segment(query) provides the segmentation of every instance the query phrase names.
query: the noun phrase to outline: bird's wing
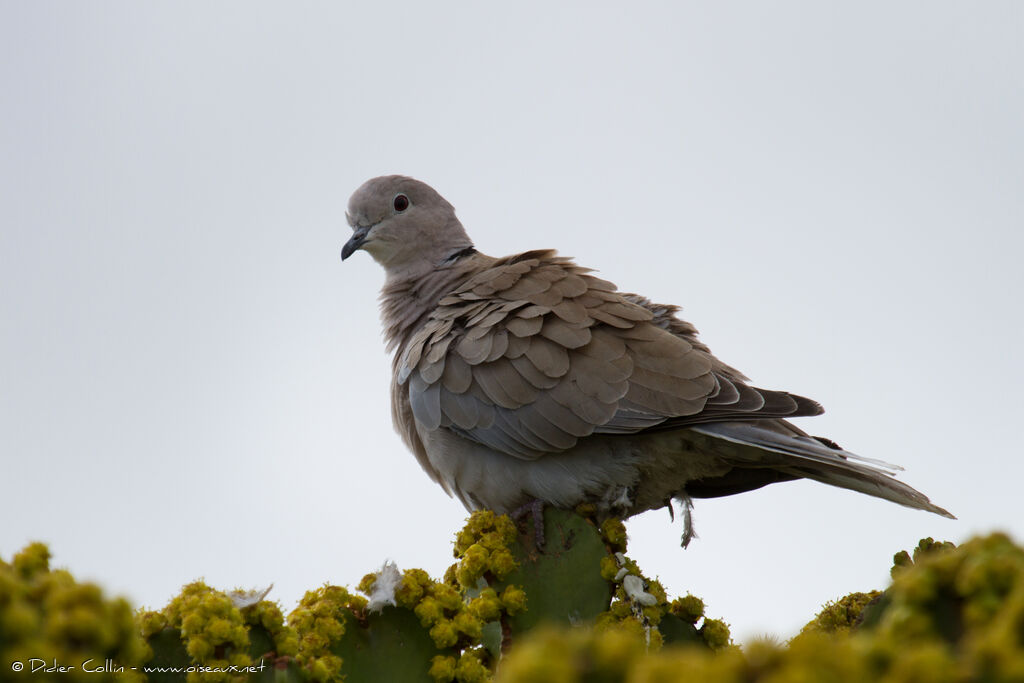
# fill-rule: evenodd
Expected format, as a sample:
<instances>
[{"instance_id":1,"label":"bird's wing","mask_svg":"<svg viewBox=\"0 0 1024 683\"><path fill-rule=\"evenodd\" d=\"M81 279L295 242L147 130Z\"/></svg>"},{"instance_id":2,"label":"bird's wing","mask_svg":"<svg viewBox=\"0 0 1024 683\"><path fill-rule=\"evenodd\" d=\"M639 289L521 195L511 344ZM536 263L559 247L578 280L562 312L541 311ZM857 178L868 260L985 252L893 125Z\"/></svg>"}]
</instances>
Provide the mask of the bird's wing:
<instances>
[{"instance_id":1,"label":"bird's wing","mask_svg":"<svg viewBox=\"0 0 1024 683\"><path fill-rule=\"evenodd\" d=\"M414 418L427 430L447 428L498 451L528 460L574 447L580 438L596 434L630 434L649 429L669 428L734 419L778 418L821 413L820 405L806 398L749 387L734 374L716 371L721 365L710 353L656 322L653 311L616 291L615 286L551 251L537 251L503 259L475 274L442 300L408 344L397 366L398 381L407 385Z\"/></svg>"}]
</instances>

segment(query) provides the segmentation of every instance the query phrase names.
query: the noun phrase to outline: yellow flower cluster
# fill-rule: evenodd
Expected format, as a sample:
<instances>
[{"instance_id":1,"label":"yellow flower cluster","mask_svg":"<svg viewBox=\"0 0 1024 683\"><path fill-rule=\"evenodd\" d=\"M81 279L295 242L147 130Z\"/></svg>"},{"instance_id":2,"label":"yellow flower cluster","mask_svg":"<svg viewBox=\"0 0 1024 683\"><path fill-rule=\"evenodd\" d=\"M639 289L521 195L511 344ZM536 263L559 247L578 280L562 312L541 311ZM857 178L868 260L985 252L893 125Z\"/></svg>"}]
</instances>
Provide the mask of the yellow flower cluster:
<instances>
[{"instance_id":1,"label":"yellow flower cluster","mask_svg":"<svg viewBox=\"0 0 1024 683\"><path fill-rule=\"evenodd\" d=\"M458 658L448 655L439 655L434 657L428 673L435 681L443 682L454 681L458 683L485 683L491 680L491 670L483 663L487 653L480 648L464 650Z\"/></svg>"},{"instance_id":2,"label":"yellow flower cluster","mask_svg":"<svg viewBox=\"0 0 1024 683\"><path fill-rule=\"evenodd\" d=\"M467 611L461 595L452 586L436 582L413 610L424 628L428 628L432 638L439 649L454 647L462 636L464 640L475 641L481 636L482 623Z\"/></svg>"},{"instance_id":3,"label":"yellow flower cluster","mask_svg":"<svg viewBox=\"0 0 1024 683\"><path fill-rule=\"evenodd\" d=\"M434 680L473 683L489 680L493 655L481 646L485 625L498 620L505 614L513 614L525 608L526 594L519 586L509 585L499 591L487 586L487 581L505 578L517 566L509 546L517 541L516 527L507 517L479 511L471 517L456 539L456 556L460 560L448 570L444 581L436 581L421 569L406 569L393 589L395 608L412 612L440 652L431 661L429 672ZM346 632L346 615L357 618L359 624L374 617L366 611L367 599L353 596L342 588L329 586L308 594L289 618L289 623L300 635L298 660L311 679L319 681L341 680L344 662L330 650ZM381 574L367 574L359 583L358 590L370 596Z\"/></svg>"},{"instance_id":4,"label":"yellow flower cluster","mask_svg":"<svg viewBox=\"0 0 1024 683\"><path fill-rule=\"evenodd\" d=\"M815 632L847 634L859 624L862 613L867 606L880 598L883 592L875 590L867 593L859 592L852 593L836 601L831 601L827 603L813 620L803 627L801 633Z\"/></svg>"},{"instance_id":5,"label":"yellow flower cluster","mask_svg":"<svg viewBox=\"0 0 1024 683\"><path fill-rule=\"evenodd\" d=\"M252 663L248 652L249 636L245 621L240 611L225 593L212 589L202 582L195 582L185 586L180 594L171 601L159 614L149 613L140 616L143 632L148 637L166 628L178 629L187 652L194 662L211 668L236 667L249 667ZM193 682L244 681L245 675L230 676L228 672L188 673L188 680Z\"/></svg>"},{"instance_id":6,"label":"yellow flower cluster","mask_svg":"<svg viewBox=\"0 0 1024 683\"><path fill-rule=\"evenodd\" d=\"M687 593L685 597L676 598L669 606L670 612L689 624L694 625L704 616L705 610L705 605L702 599Z\"/></svg>"},{"instance_id":7,"label":"yellow flower cluster","mask_svg":"<svg viewBox=\"0 0 1024 683\"><path fill-rule=\"evenodd\" d=\"M593 681L622 682L633 663L649 656L644 640L632 629L614 625L601 629L578 628L572 629L539 628L520 640L510 654L504 658L494 680L498 683L581 683Z\"/></svg>"},{"instance_id":8,"label":"yellow flower cluster","mask_svg":"<svg viewBox=\"0 0 1024 683\"><path fill-rule=\"evenodd\" d=\"M440 649L450 648L461 649L461 655L439 655L434 658L429 672L432 678L440 683L451 681L466 683L489 680L491 656L480 644L486 624L500 621L503 614L515 614L526 608L526 595L520 586L509 585L499 592L487 583L503 579L518 567L510 547L517 539L516 527L506 515L497 515L490 511L477 511L472 514L464 528L456 536L454 552L459 561L450 567L443 582L434 582L421 569L404 572L401 588L396 591L396 603L413 610Z\"/></svg>"},{"instance_id":9,"label":"yellow flower cluster","mask_svg":"<svg viewBox=\"0 0 1024 683\"><path fill-rule=\"evenodd\" d=\"M627 534L624 523L619 518L609 518L602 523L600 529L602 538L608 546L612 552L625 552L627 545Z\"/></svg>"},{"instance_id":10,"label":"yellow flower cluster","mask_svg":"<svg viewBox=\"0 0 1024 683\"><path fill-rule=\"evenodd\" d=\"M653 597L656 603L648 605L642 604L626 592L624 584L620 582L615 588L609 610L598 616L595 626L599 630L610 628L622 628L642 636L654 650L662 645L662 637L657 627L667 609L667 597L663 587L657 580L647 580L637 571L626 575L639 577L643 582L644 592Z\"/></svg>"},{"instance_id":11,"label":"yellow flower cluster","mask_svg":"<svg viewBox=\"0 0 1024 683\"><path fill-rule=\"evenodd\" d=\"M722 620L705 618L703 624L698 630L706 645L713 651L717 651L726 649L732 645L731 635L729 625Z\"/></svg>"},{"instance_id":12,"label":"yellow flower cluster","mask_svg":"<svg viewBox=\"0 0 1024 683\"><path fill-rule=\"evenodd\" d=\"M986 680L1024 680L1024 550L1004 534L996 533L988 536L975 538L956 548L949 544L936 544L927 538L915 549L912 565L898 563L892 585L880 600L877 619L866 613L865 637L872 636L878 653L896 662L902 658L902 650L920 648L932 649L935 666L945 663L963 678L976 677Z\"/></svg>"},{"instance_id":13,"label":"yellow flower cluster","mask_svg":"<svg viewBox=\"0 0 1024 683\"><path fill-rule=\"evenodd\" d=\"M316 590L307 592L296 609L291 612L288 618L289 626L298 633L298 654L296 659L312 680L322 683L342 680L341 672L342 660L330 651L331 644L340 640L345 631L346 620L354 613L361 613L365 608L367 599L351 594L343 587L326 585Z\"/></svg>"},{"instance_id":14,"label":"yellow flower cluster","mask_svg":"<svg viewBox=\"0 0 1024 683\"><path fill-rule=\"evenodd\" d=\"M208 669L253 666L252 658L271 650L277 655L275 680L343 681L343 677L372 679L380 661L400 664L380 676L400 679L426 672L437 683L486 683L498 669L495 682L657 683L686 680L714 683L775 683L828 680L838 683L1024 681L1024 550L1001 533L974 539L958 547L924 538L912 552L894 556L893 582L885 592L855 593L830 603L790 643L754 642L742 648L732 645L727 624L705 616L704 602L690 594L669 603L662 584L646 577L626 554L626 529L614 518L594 527L562 511L550 525L559 541L535 557L517 547L518 533L509 518L478 511L456 537L456 562L439 582L420 569L382 571L365 577L358 588L374 597L374 604L387 602L392 589L396 607L371 613L367 599L332 585L308 593L285 622L279 607L256 594L226 594L198 582L190 584L162 611L135 614L124 600L105 600L98 586L76 583L69 573L50 569L47 547L33 543L0 569L0 678L50 680L10 666L32 660L75 668L59 672L66 681L141 680L130 668L148 662L194 662L188 681L248 680L245 675ZM565 615L581 597L590 601L579 627L569 628ZM534 604L527 614L527 589ZM565 623L560 630L542 623Z\"/></svg>"},{"instance_id":15,"label":"yellow flower cluster","mask_svg":"<svg viewBox=\"0 0 1024 683\"><path fill-rule=\"evenodd\" d=\"M519 642L499 668L495 683L582 683L599 680L609 683L666 683L678 681L699 681L709 683L773 683L816 681L843 683L912 683L965 683L969 681L1024 681L1024 551L1003 534L973 539L960 547L925 539L914 552L896 555L893 584L883 593L857 593L830 604L796 637L784 646L761 640L740 648L728 644L728 628L719 621L705 619L701 631L711 649L692 645L664 647L652 652L635 628L580 629L533 632ZM679 619L695 624L703 615L703 603L689 595L673 602L668 610Z\"/></svg>"},{"instance_id":16,"label":"yellow flower cluster","mask_svg":"<svg viewBox=\"0 0 1024 683\"><path fill-rule=\"evenodd\" d=\"M890 571L891 576L895 579L899 573L914 566L917 561L932 553L955 549L955 544L948 542L937 542L931 537L921 539L913 551L913 556L904 549L895 554L893 560L893 566Z\"/></svg>"},{"instance_id":17,"label":"yellow flower cluster","mask_svg":"<svg viewBox=\"0 0 1024 683\"><path fill-rule=\"evenodd\" d=\"M493 588L488 587L481 590L478 596L470 600L467 606L470 613L483 622L499 621L502 613L512 615L520 612L525 609L527 597L525 592L521 587L514 585L508 585L499 593Z\"/></svg>"},{"instance_id":18,"label":"yellow flower cluster","mask_svg":"<svg viewBox=\"0 0 1024 683\"><path fill-rule=\"evenodd\" d=\"M477 589L479 580L486 575L501 580L518 566L509 547L517 541L517 531L514 524L508 516L496 514L489 510L482 510L473 513L462 530L457 534L454 549L455 557L460 560L454 571L454 577L461 586L468 589Z\"/></svg>"},{"instance_id":19,"label":"yellow flower cluster","mask_svg":"<svg viewBox=\"0 0 1024 683\"><path fill-rule=\"evenodd\" d=\"M245 622L250 628L257 627L264 629L274 644L274 652L279 657L293 657L297 655L299 645L298 634L293 626L286 624L280 606L275 602L262 600L257 603L241 610Z\"/></svg>"},{"instance_id":20,"label":"yellow flower cluster","mask_svg":"<svg viewBox=\"0 0 1024 683\"><path fill-rule=\"evenodd\" d=\"M33 543L14 556L10 564L0 560L0 667L0 678L19 680L47 680L47 673L68 682L141 681L142 677L130 669L146 660L146 645L138 633L132 607L123 599L105 599L99 586L88 583L77 583L69 572L49 569L50 554L45 544Z\"/></svg>"},{"instance_id":21,"label":"yellow flower cluster","mask_svg":"<svg viewBox=\"0 0 1024 683\"><path fill-rule=\"evenodd\" d=\"M598 617L595 625L598 630L619 629L640 636L649 648L658 649L664 642L658 627L666 613L671 613L693 626L704 616L704 604L700 599L689 595L668 604L666 592L660 582L644 577L636 562L624 554L627 544L626 530L621 520L612 518L604 521L600 526L601 535L610 553L600 559L601 577L615 585L609 610ZM713 649L720 649L731 643L728 625L719 620L705 619L698 631L707 645Z\"/></svg>"}]
</instances>

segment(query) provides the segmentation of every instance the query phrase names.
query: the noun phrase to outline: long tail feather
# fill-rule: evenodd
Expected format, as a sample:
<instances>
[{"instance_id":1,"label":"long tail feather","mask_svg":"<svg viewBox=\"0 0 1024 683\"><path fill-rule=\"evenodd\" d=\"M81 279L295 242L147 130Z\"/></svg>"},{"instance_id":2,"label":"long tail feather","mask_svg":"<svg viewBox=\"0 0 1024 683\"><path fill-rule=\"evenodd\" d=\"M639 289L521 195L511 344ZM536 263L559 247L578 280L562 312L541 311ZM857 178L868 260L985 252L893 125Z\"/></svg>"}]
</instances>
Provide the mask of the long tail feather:
<instances>
[{"instance_id":1,"label":"long tail feather","mask_svg":"<svg viewBox=\"0 0 1024 683\"><path fill-rule=\"evenodd\" d=\"M787 473L888 500L909 507L924 510L954 519L954 515L930 502L927 496L894 478L893 473L903 468L880 461L864 457L842 449L829 447L820 441L804 434L788 423L780 421L765 422L722 422L690 427L695 431L749 448L736 449L735 458L738 466L771 467ZM776 456L765 461L766 453Z\"/></svg>"}]
</instances>

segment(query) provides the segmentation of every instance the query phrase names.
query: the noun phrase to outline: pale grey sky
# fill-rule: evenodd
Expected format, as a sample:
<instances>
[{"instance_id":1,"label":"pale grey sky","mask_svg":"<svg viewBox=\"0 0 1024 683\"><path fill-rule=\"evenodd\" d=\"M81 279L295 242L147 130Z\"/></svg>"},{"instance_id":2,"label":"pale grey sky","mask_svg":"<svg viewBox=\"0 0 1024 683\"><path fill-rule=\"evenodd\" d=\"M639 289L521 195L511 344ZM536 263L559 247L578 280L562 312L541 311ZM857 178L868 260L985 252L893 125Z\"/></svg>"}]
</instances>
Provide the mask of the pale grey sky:
<instances>
[{"instance_id":1,"label":"pale grey sky","mask_svg":"<svg viewBox=\"0 0 1024 683\"><path fill-rule=\"evenodd\" d=\"M673 594L695 593L743 639L762 633L789 637L829 599L885 585L892 554L926 536L957 541L998 528L1023 539L1020 439L1024 193L1024 6L1017 2L697 3L482 3L34 2L0 2L0 274L0 555L8 558L30 539L49 542L57 563L145 606L159 606L198 576L219 587L276 585L273 594L289 611L303 591L327 582L352 585L387 558L441 575L466 512L426 478L391 428L376 299L383 272L363 253L341 265L346 198L364 179L384 173L413 174L449 198L480 249L493 255L553 246L629 290L682 306L716 353L763 385L815 397L829 412L798 423L859 453L904 465L906 480L961 517L955 522L814 483L798 482L697 504L697 541L684 552L666 513L648 513L628 523L632 555Z\"/></svg>"}]
</instances>

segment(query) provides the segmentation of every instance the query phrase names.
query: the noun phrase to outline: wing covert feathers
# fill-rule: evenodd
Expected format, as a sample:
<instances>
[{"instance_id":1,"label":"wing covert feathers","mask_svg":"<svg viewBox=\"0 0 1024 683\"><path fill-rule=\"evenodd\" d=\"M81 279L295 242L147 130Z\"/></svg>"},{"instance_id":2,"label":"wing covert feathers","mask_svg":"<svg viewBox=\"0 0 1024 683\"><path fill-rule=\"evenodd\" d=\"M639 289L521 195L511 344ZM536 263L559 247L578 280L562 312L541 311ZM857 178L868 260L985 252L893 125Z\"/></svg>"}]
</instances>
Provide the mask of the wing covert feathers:
<instances>
[{"instance_id":1,"label":"wing covert feathers","mask_svg":"<svg viewBox=\"0 0 1024 683\"><path fill-rule=\"evenodd\" d=\"M667 428L733 419L788 417L820 413L822 408L810 399L749 387L740 373L718 361L696 337L696 329L674 316L677 307L657 306L636 295L618 293L613 284L595 277L568 259L545 249L490 262L443 297L408 342L396 366L398 382L407 384L413 415L428 429L447 427L503 453L528 459L574 447L579 439L594 434L626 434L652 428Z\"/></svg>"}]
</instances>

